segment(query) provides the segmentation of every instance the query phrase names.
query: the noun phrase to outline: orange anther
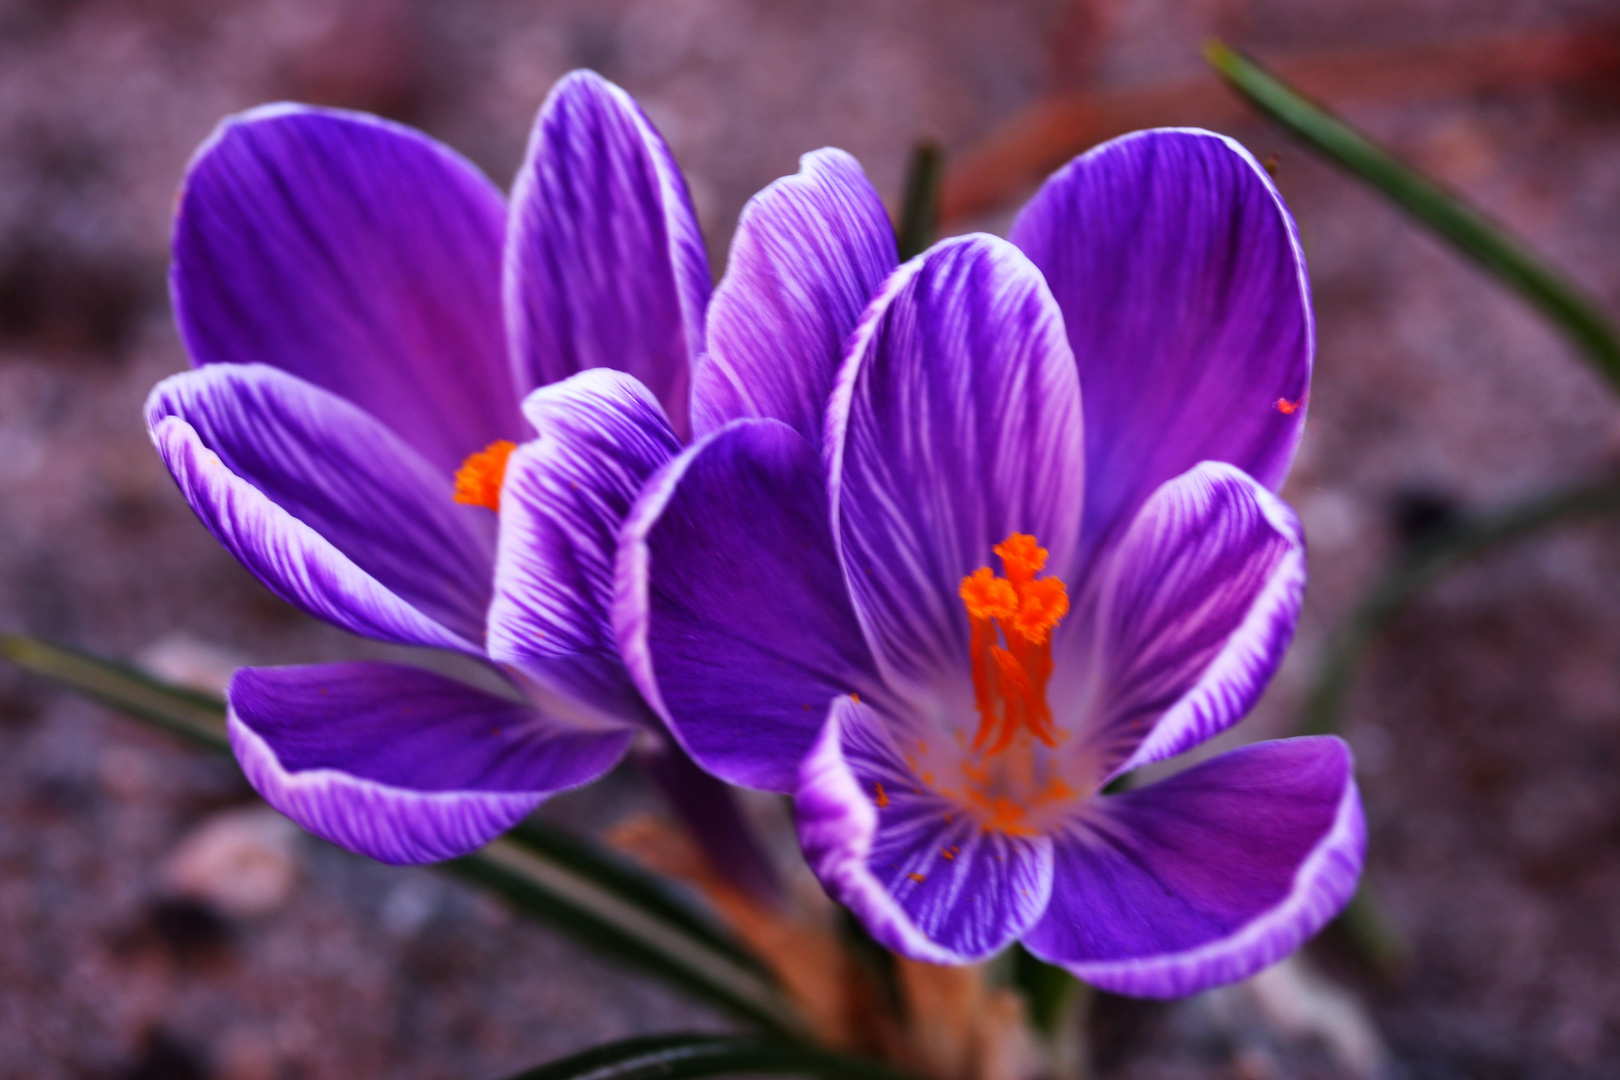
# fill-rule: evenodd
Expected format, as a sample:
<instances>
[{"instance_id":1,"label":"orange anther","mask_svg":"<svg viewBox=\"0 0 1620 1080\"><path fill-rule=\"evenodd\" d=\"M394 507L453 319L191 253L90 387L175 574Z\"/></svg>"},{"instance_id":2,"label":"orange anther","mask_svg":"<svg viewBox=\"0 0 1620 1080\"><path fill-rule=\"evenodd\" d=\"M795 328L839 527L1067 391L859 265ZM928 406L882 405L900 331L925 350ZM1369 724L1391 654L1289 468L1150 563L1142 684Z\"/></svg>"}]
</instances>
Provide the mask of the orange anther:
<instances>
[{"instance_id":1,"label":"orange anther","mask_svg":"<svg viewBox=\"0 0 1620 1080\"><path fill-rule=\"evenodd\" d=\"M981 567L962 581L959 593L971 618L982 620L1011 618L1017 613L1019 605L1018 597L1010 581L995 576L989 567Z\"/></svg>"},{"instance_id":2,"label":"orange anther","mask_svg":"<svg viewBox=\"0 0 1620 1080\"><path fill-rule=\"evenodd\" d=\"M509 457L516 448L512 441L498 440L483 449L468 456L455 475L454 501L461 504L480 506L499 511L501 490Z\"/></svg>"},{"instance_id":3,"label":"orange anther","mask_svg":"<svg viewBox=\"0 0 1620 1080\"><path fill-rule=\"evenodd\" d=\"M1303 402L1303 399L1294 401L1291 401L1285 398L1278 398L1274 404L1276 409L1284 415L1290 415L1297 411Z\"/></svg>"},{"instance_id":4,"label":"orange anther","mask_svg":"<svg viewBox=\"0 0 1620 1080\"><path fill-rule=\"evenodd\" d=\"M993 548L993 552L1001 558L1008 580L1016 587L1025 583L1044 568L1048 554L1047 550L1039 546L1035 538L1029 534L1014 533Z\"/></svg>"},{"instance_id":5,"label":"orange anther","mask_svg":"<svg viewBox=\"0 0 1620 1080\"><path fill-rule=\"evenodd\" d=\"M1049 633L1069 611L1069 601L1065 585L1060 579L1049 577L1031 580L1022 590L1018 612L1013 621L1013 627L1020 635L1033 644L1044 644L1048 639Z\"/></svg>"},{"instance_id":6,"label":"orange anther","mask_svg":"<svg viewBox=\"0 0 1620 1080\"><path fill-rule=\"evenodd\" d=\"M890 800L885 791L881 782L875 782L874 785L876 798L875 801L878 808L886 808L889 804Z\"/></svg>"}]
</instances>

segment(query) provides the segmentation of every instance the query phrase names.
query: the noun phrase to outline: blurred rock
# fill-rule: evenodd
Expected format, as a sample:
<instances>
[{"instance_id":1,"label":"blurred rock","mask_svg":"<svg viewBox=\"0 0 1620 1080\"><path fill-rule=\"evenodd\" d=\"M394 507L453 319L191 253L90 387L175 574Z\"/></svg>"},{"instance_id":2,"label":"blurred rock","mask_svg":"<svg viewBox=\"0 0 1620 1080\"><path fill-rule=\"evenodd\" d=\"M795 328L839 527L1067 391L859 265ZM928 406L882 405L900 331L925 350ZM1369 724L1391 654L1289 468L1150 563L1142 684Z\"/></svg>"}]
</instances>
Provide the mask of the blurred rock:
<instances>
[{"instance_id":1,"label":"blurred rock","mask_svg":"<svg viewBox=\"0 0 1620 1080\"><path fill-rule=\"evenodd\" d=\"M135 664L156 678L198 691L223 695L234 671L246 663L246 658L229 650L202 641L185 634L171 634L163 637L137 655Z\"/></svg>"},{"instance_id":2,"label":"blurred rock","mask_svg":"<svg viewBox=\"0 0 1620 1080\"><path fill-rule=\"evenodd\" d=\"M299 878L297 847L300 835L298 828L273 810L260 807L222 812L209 818L186 836L165 863L161 874L165 886L172 894L206 902L232 918L251 920L276 912L290 899Z\"/></svg>"},{"instance_id":3,"label":"blurred rock","mask_svg":"<svg viewBox=\"0 0 1620 1080\"><path fill-rule=\"evenodd\" d=\"M1261 972L1241 987L1253 998L1262 1016L1285 1038L1297 1041L1318 1039L1329 1048L1335 1061L1355 1080L1374 1080L1386 1072L1388 1054L1369 1011L1351 991L1330 981L1299 953Z\"/></svg>"}]
</instances>

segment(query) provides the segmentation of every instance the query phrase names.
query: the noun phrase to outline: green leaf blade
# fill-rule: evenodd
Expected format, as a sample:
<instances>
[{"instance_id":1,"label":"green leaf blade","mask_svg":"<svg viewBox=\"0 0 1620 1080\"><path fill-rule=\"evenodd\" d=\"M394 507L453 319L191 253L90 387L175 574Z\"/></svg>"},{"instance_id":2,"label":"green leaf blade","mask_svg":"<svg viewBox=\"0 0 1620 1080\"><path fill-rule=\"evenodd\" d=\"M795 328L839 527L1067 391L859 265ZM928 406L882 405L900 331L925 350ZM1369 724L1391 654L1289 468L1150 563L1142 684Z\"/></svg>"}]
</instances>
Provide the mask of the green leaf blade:
<instances>
[{"instance_id":1,"label":"green leaf blade","mask_svg":"<svg viewBox=\"0 0 1620 1080\"><path fill-rule=\"evenodd\" d=\"M663 1035L621 1041L594 1048L519 1074L510 1080L684 1080L740 1074L806 1076L852 1080L907 1080L906 1076L879 1062L836 1054L796 1043L707 1035Z\"/></svg>"},{"instance_id":2,"label":"green leaf blade","mask_svg":"<svg viewBox=\"0 0 1620 1080\"><path fill-rule=\"evenodd\" d=\"M797 1018L768 977L763 976L754 964L745 965L615 892L612 888L584 877L504 838L472 854L442 865L445 869L500 895L600 953L633 966L740 1019L770 1031L787 1034L797 1031Z\"/></svg>"},{"instance_id":3,"label":"green leaf blade","mask_svg":"<svg viewBox=\"0 0 1620 1080\"><path fill-rule=\"evenodd\" d=\"M897 233L897 247L900 260L904 262L921 253L933 244L938 235L944 160L942 147L935 140L922 140L914 146L909 162Z\"/></svg>"},{"instance_id":4,"label":"green leaf blade","mask_svg":"<svg viewBox=\"0 0 1620 1080\"><path fill-rule=\"evenodd\" d=\"M766 965L654 875L555 827L531 821L477 852L436 866L504 896L523 914L563 931L566 935L748 1023L776 1032L795 1033L799 1021L775 984ZM201 747L229 755L223 700L162 682L127 666L24 635L0 635L0 653L16 664Z\"/></svg>"},{"instance_id":5,"label":"green leaf blade","mask_svg":"<svg viewBox=\"0 0 1620 1080\"><path fill-rule=\"evenodd\" d=\"M224 701L214 696L163 683L131 667L107 661L70 648L23 635L0 634L0 654L17 665L76 690L104 704L148 722L205 749L229 753L225 724L226 707Z\"/></svg>"},{"instance_id":6,"label":"green leaf blade","mask_svg":"<svg viewBox=\"0 0 1620 1080\"><path fill-rule=\"evenodd\" d=\"M1613 389L1620 390L1620 336L1594 300L1531 252L1527 246L1452 193L1400 162L1391 154L1251 60L1218 41L1206 44L1206 58L1236 91L1262 112L1327 158L1379 190L1420 223L1439 234L1457 250L1500 280L1550 320L1581 352Z\"/></svg>"},{"instance_id":7,"label":"green leaf blade","mask_svg":"<svg viewBox=\"0 0 1620 1080\"><path fill-rule=\"evenodd\" d=\"M774 976L766 965L702 907L694 903L668 881L607 848L570 833L534 816L511 829L504 837L514 845L611 890L732 959L736 963L774 984Z\"/></svg>"}]
</instances>

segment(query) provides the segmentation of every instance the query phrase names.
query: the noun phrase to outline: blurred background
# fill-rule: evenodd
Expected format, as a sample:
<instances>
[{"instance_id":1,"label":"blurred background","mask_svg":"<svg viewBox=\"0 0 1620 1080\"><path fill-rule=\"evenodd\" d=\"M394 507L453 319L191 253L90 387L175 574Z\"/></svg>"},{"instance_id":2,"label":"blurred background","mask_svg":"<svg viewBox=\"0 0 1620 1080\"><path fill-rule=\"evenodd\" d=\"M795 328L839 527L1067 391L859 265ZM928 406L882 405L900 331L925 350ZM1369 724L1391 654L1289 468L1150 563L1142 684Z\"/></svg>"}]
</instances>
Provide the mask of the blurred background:
<instances>
[{"instance_id":1,"label":"blurred background","mask_svg":"<svg viewBox=\"0 0 1620 1080\"><path fill-rule=\"evenodd\" d=\"M1227 739L1250 740L1293 732L1325 642L1392 557L1457 516L1620 468L1620 412L1608 387L1526 307L1369 192L1260 121L1206 72L1198 47L1211 34L1252 52L1515 231L1612 311L1620 312L1620 6L1588 0L357 0L0 0L0 628L44 635L206 687L239 662L305 662L378 653L274 600L193 519L146 440L140 406L151 384L187 363L170 321L164 279L171 200L188 155L226 113L287 98L371 110L422 127L507 183L543 94L569 68L591 66L636 94L684 167L717 271L745 199L823 144L851 150L894 208L912 144L930 136L947 152L946 230L1001 229L1044 172L1096 141L1135 127L1196 124L1233 134L1273 167L1300 225L1313 276L1320 343L1308 433L1286 495L1305 520L1313 564L1306 614L1293 652L1257 714ZM616 1035L723 1024L433 872L374 866L305 837L259 806L230 767L8 667L0 668L0 1078L133 1080L495 1077ZM1167 1006L1097 998L1088 1025L1097 1075L1127 1077L1594 1078L1620 1076L1620 522L1593 520L1495 550L1419 593L1358 668L1343 729L1358 755L1371 828L1368 879L1388 924L1380 959L1330 933L1299 961L1248 984ZM552 804L549 815L596 830L641 807L638 789L613 780Z\"/></svg>"}]
</instances>

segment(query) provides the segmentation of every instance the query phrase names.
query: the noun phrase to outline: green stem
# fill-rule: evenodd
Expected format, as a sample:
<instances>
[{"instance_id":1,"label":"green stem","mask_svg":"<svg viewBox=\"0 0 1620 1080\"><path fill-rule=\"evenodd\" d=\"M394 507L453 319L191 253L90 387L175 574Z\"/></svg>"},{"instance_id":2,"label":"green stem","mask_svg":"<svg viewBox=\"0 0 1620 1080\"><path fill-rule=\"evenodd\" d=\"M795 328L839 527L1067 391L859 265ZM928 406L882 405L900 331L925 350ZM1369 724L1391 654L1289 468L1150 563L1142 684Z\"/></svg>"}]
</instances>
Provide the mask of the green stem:
<instances>
[{"instance_id":1,"label":"green stem","mask_svg":"<svg viewBox=\"0 0 1620 1080\"><path fill-rule=\"evenodd\" d=\"M919 254L933 244L938 232L940 195L943 173L943 153L939 144L932 140L923 140L914 147L909 164L897 235L899 259L905 261Z\"/></svg>"}]
</instances>

